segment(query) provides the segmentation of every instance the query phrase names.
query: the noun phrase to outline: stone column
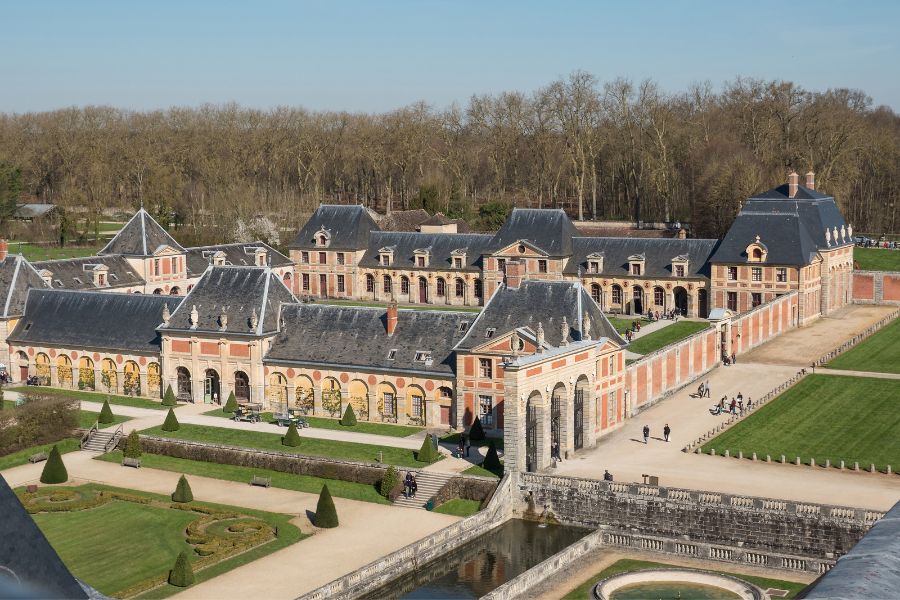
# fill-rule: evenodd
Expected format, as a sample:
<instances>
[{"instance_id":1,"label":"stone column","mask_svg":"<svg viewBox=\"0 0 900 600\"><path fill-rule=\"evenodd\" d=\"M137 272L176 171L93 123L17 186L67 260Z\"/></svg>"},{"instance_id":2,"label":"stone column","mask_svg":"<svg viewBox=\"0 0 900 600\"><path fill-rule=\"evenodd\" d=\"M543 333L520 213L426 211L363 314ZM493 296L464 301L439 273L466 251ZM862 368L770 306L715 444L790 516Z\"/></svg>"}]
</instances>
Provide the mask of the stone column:
<instances>
[{"instance_id":1,"label":"stone column","mask_svg":"<svg viewBox=\"0 0 900 600\"><path fill-rule=\"evenodd\" d=\"M115 373L116 373L116 394L120 395L124 395L124 371L121 369L117 369Z\"/></svg>"},{"instance_id":2,"label":"stone column","mask_svg":"<svg viewBox=\"0 0 900 600\"><path fill-rule=\"evenodd\" d=\"M350 403L350 399L349 388L344 384L342 384L340 389L341 393L341 409L338 418L342 418L345 412L347 407Z\"/></svg>"},{"instance_id":3,"label":"stone column","mask_svg":"<svg viewBox=\"0 0 900 600\"><path fill-rule=\"evenodd\" d=\"M526 419L525 410L526 402L520 389L519 382L520 366L513 364L507 364L504 370L504 459L505 471L513 473L526 471L526 435L525 431Z\"/></svg>"},{"instance_id":4,"label":"stone column","mask_svg":"<svg viewBox=\"0 0 900 600\"><path fill-rule=\"evenodd\" d=\"M286 397L285 401L288 409L294 407L294 403L296 399L296 385L289 381L286 387Z\"/></svg>"},{"instance_id":5,"label":"stone column","mask_svg":"<svg viewBox=\"0 0 900 600\"><path fill-rule=\"evenodd\" d=\"M94 391L103 390L104 387L102 379L102 370L95 361L94 366Z\"/></svg>"},{"instance_id":6,"label":"stone column","mask_svg":"<svg viewBox=\"0 0 900 600\"><path fill-rule=\"evenodd\" d=\"M60 387L58 378L57 367L56 363L51 360L51 363L49 368L50 372L50 385L53 387Z\"/></svg>"},{"instance_id":7,"label":"stone column","mask_svg":"<svg viewBox=\"0 0 900 600\"><path fill-rule=\"evenodd\" d=\"M367 394L368 410L368 421L376 421L378 416L377 393L370 390Z\"/></svg>"},{"instance_id":8,"label":"stone column","mask_svg":"<svg viewBox=\"0 0 900 600\"><path fill-rule=\"evenodd\" d=\"M322 390L320 386L313 387L314 404L313 411L313 415L318 416L323 415L322 398Z\"/></svg>"},{"instance_id":9,"label":"stone column","mask_svg":"<svg viewBox=\"0 0 900 600\"><path fill-rule=\"evenodd\" d=\"M397 389L396 405L397 417L397 424L408 424L407 411L407 401L406 388Z\"/></svg>"},{"instance_id":10,"label":"stone column","mask_svg":"<svg viewBox=\"0 0 900 600\"><path fill-rule=\"evenodd\" d=\"M146 368L139 369L139 377L140 395L146 397L150 397L150 393L148 385L148 375Z\"/></svg>"},{"instance_id":11,"label":"stone column","mask_svg":"<svg viewBox=\"0 0 900 600\"><path fill-rule=\"evenodd\" d=\"M77 390L78 388L80 376L80 369L77 361L73 361L72 368L72 388Z\"/></svg>"}]
</instances>

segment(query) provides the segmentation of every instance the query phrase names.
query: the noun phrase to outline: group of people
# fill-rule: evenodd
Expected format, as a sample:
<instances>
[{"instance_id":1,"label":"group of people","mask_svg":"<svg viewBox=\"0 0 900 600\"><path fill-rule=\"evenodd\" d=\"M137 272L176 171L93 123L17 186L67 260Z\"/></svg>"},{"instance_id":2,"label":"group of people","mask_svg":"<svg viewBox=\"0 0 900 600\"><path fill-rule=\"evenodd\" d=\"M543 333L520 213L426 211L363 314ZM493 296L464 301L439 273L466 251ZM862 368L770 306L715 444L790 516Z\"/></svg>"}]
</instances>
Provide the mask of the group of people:
<instances>
[{"instance_id":1,"label":"group of people","mask_svg":"<svg viewBox=\"0 0 900 600\"><path fill-rule=\"evenodd\" d=\"M670 320L677 321L678 316L680 311L675 308L662 312L657 310L657 311L648 310L647 315L647 319L652 322L660 320L664 318Z\"/></svg>"},{"instance_id":2,"label":"group of people","mask_svg":"<svg viewBox=\"0 0 900 600\"><path fill-rule=\"evenodd\" d=\"M650 435L650 426L645 424L642 431L643 435L644 444L648 444L649 439ZM663 437L665 442L669 442L669 438L671 433L671 427L666 423L663 428Z\"/></svg>"},{"instance_id":3,"label":"group of people","mask_svg":"<svg viewBox=\"0 0 900 600\"><path fill-rule=\"evenodd\" d=\"M408 498L414 498L416 494L417 490L417 482L415 477L412 472L407 472L404 483L404 496Z\"/></svg>"},{"instance_id":4,"label":"group of people","mask_svg":"<svg viewBox=\"0 0 900 600\"><path fill-rule=\"evenodd\" d=\"M469 440L466 438L465 434L460 434L457 447L456 457L458 458L469 457L470 444Z\"/></svg>"},{"instance_id":5,"label":"group of people","mask_svg":"<svg viewBox=\"0 0 900 600\"><path fill-rule=\"evenodd\" d=\"M728 366L736 364L736 354L732 353L731 355L723 354L722 361L724 366Z\"/></svg>"},{"instance_id":6,"label":"group of people","mask_svg":"<svg viewBox=\"0 0 900 600\"><path fill-rule=\"evenodd\" d=\"M714 415L718 415L726 412L735 415L743 416L745 412L749 412L753 405L752 398L747 399L746 405L744 404L742 392L738 392L737 396L732 398L729 404L727 395L722 397L719 402L710 409L710 413Z\"/></svg>"}]
</instances>

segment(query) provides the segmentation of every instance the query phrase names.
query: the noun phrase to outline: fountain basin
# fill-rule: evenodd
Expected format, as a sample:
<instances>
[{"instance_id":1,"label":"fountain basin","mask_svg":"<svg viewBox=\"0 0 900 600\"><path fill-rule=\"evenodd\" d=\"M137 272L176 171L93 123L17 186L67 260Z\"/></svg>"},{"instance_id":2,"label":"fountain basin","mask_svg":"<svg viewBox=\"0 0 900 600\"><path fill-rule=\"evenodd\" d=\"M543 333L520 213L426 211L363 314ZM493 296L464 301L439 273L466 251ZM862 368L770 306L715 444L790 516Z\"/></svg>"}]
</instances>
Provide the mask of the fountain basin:
<instances>
[{"instance_id":1,"label":"fountain basin","mask_svg":"<svg viewBox=\"0 0 900 600\"><path fill-rule=\"evenodd\" d=\"M646 569L612 576L598 582L593 589L594 598L598 600L633 600L650 598L657 599L708 600L769 600L769 596L759 587L737 578L712 572L687 569Z\"/></svg>"}]
</instances>

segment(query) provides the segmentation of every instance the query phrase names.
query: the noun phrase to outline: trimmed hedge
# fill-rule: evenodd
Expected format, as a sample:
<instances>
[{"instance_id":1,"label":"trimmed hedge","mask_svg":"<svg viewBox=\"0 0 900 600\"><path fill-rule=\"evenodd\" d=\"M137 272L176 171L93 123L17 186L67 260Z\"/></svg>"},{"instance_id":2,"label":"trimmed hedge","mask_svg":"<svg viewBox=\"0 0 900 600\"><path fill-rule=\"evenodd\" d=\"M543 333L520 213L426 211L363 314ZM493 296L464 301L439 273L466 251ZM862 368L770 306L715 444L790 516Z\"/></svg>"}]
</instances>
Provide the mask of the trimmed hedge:
<instances>
[{"instance_id":1,"label":"trimmed hedge","mask_svg":"<svg viewBox=\"0 0 900 600\"><path fill-rule=\"evenodd\" d=\"M168 579L169 584L179 587L188 587L194 583L194 574L186 551L182 551L178 556L175 563L174 568L170 571Z\"/></svg>"},{"instance_id":2,"label":"trimmed hedge","mask_svg":"<svg viewBox=\"0 0 900 600\"><path fill-rule=\"evenodd\" d=\"M352 405L348 403L345 411L343 416L339 422L343 426L347 427L351 427L357 425L357 419L354 411Z\"/></svg>"},{"instance_id":3,"label":"trimmed hedge","mask_svg":"<svg viewBox=\"0 0 900 600\"><path fill-rule=\"evenodd\" d=\"M487 470L495 473L500 472L503 468L498 455L494 442L491 441L484 461L481 466Z\"/></svg>"},{"instance_id":4,"label":"trimmed hedge","mask_svg":"<svg viewBox=\"0 0 900 600\"><path fill-rule=\"evenodd\" d=\"M173 409L170 408L167 415L165 420L161 428L163 431L172 432L180 430L180 425L175 414Z\"/></svg>"},{"instance_id":5,"label":"trimmed hedge","mask_svg":"<svg viewBox=\"0 0 900 600\"><path fill-rule=\"evenodd\" d=\"M48 459L45 464L40 477L40 481L45 484L54 484L65 483L68 478L67 470L63 462L57 446L55 444L49 454Z\"/></svg>"},{"instance_id":6,"label":"trimmed hedge","mask_svg":"<svg viewBox=\"0 0 900 600\"><path fill-rule=\"evenodd\" d=\"M132 430L127 437L123 454L124 457L131 458L140 458L142 454L142 448L140 438L136 430Z\"/></svg>"},{"instance_id":7,"label":"trimmed hedge","mask_svg":"<svg viewBox=\"0 0 900 600\"><path fill-rule=\"evenodd\" d=\"M297 431L296 427L294 423L290 423L286 435L282 437L282 445L290 447L298 447L301 443L301 439Z\"/></svg>"},{"instance_id":8,"label":"trimmed hedge","mask_svg":"<svg viewBox=\"0 0 900 600\"><path fill-rule=\"evenodd\" d=\"M165 392L162 402L162 405L172 407L177 406L177 399L172 389L171 385L168 385Z\"/></svg>"},{"instance_id":9,"label":"trimmed hedge","mask_svg":"<svg viewBox=\"0 0 900 600\"><path fill-rule=\"evenodd\" d=\"M238 405L234 391L231 391L223 408L223 412L228 413L233 413L238 409Z\"/></svg>"},{"instance_id":10,"label":"trimmed hedge","mask_svg":"<svg viewBox=\"0 0 900 600\"><path fill-rule=\"evenodd\" d=\"M338 518L333 500L326 483L321 490L316 509L314 521L315 526L321 528L333 528L339 525Z\"/></svg>"},{"instance_id":11,"label":"trimmed hedge","mask_svg":"<svg viewBox=\"0 0 900 600\"><path fill-rule=\"evenodd\" d=\"M484 430L479 417L476 417L470 429L469 433L469 437L471 441L484 441L486 437Z\"/></svg>"},{"instance_id":12,"label":"trimmed hedge","mask_svg":"<svg viewBox=\"0 0 900 600\"><path fill-rule=\"evenodd\" d=\"M100 412L98 416L98 422L101 424L109 424L114 422L114 416L110 406L107 398L104 402Z\"/></svg>"},{"instance_id":13,"label":"trimmed hedge","mask_svg":"<svg viewBox=\"0 0 900 600\"><path fill-rule=\"evenodd\" d=\"M440 458L439 452L435 449L433 440L431 434L427 434L419 451L416 456L416 460L421 462L432 463L436 461Z\"/></svg>"},{"instance_id":14,"label":"trimmed hedge","mask_svg":"<svg viewBox=\"0 0 900 600\"><path fill-rule=\"evenodd\" d=\"M379 485L379 494L385 498L391 499L392 492L397 488L401 487L402 483L398 469L392 465L386 471Z\"/></svg>"},{"instance_id":15,"label":"trimmed hedge","mask_svg":"<svg viewBox=\"0 0 900 600\"><path fill-rule=\"evenodd\" d=\"M188 503L193 501L193 495L189 484L185 476L181 475L177 485L176 489L171 496L172 501L178 503Z\"/></svg>"}]
</instances>

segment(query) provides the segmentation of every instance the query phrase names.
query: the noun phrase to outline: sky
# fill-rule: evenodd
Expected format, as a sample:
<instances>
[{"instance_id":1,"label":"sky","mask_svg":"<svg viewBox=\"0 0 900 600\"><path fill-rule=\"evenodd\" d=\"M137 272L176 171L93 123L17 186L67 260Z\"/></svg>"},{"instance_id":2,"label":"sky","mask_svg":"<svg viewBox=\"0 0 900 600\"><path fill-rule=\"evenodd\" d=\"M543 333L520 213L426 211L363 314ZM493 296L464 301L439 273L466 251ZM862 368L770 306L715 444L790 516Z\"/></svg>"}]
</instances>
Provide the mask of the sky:
<instances>
[{"instance_id":1,"label":"sky","mask_svg":"<svg viewBox=\"0 0 900 600\"><path fill-rule=\"evenodd\" d=\"M602 81L624 76L636 81L651 77L667 92L683 92L693 82L710 81L716 89L737 76L791 80L810 90L846 87L864 90L877 105L886 104L900 113L900 0L735 1L721 0L618 1L518 0L342 0L306 1L244 0L48 1L10 2L0 4L0 112L27 112L93 104L140 110L230 102L260 108L288 105L324 110L387 111L421 100L440 108L467 101L472 95L515 90L530 92L579 69L591 72Z\"/></svg>"}]
</instances>

